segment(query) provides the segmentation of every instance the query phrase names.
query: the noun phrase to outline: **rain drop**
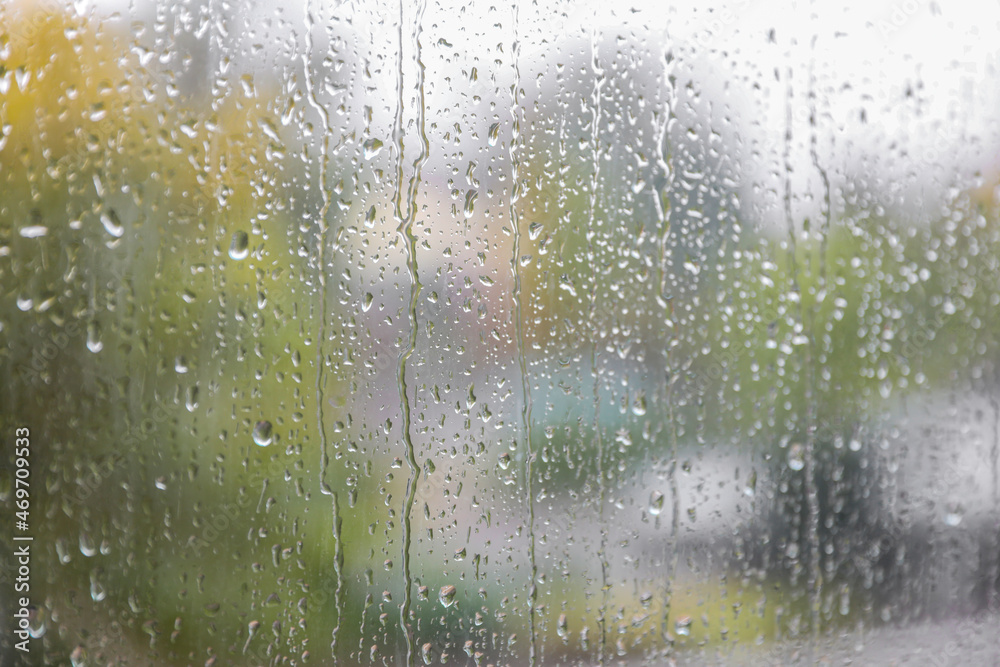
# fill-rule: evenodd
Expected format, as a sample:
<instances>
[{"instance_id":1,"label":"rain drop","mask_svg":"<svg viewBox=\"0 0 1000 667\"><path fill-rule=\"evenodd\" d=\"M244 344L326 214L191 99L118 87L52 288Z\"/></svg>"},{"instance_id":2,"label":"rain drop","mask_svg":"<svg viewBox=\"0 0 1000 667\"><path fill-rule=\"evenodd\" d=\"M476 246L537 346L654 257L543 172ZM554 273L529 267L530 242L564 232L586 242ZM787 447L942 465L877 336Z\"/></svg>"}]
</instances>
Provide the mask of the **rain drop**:
<instances>
[{"instance_id":1,"label":"rain drop","mask_svg":"<svg viewBox=\"0 0 1000 667\"><path fill-rule=\"evenodd\" d=\"M97 549L90 535L85 531L81 531L79 538L79 546L82 554L87 557L94 557L97 553Z\"/></svg>"},{"instance_id":2,"label":"rain drop","mask_svg":"<svg viewBox=\"0 0 1000 667\"><path fill-rule=\"evenodd\" d=\"M378 155L384 145L382 141L376 138L372 138L364 142L363 147L365 160L371 159Z\"/></svg>"},{"instance_id":3,"label":"rain drop","mask_svg":"<svg viewBox=\"0 0 1000 667\"><path fill-rule=\"evenodd\" d=\"M443 607L451 607L454 603L457 591L456 587L453 585L446 585L441 588L439 594L439 600Z\"/></svg>"},{"instance_id":4,"label":"rain drop","mask_svg":"<svg viewBox=\"0 0 1000 667\"><path fill-rule=\"evenodd\" d=\"M104 573L99 568L94 570L91 574L90 592L92 600L96 602L101 602L106 598L107 592L105 587L100 580L100 576Z\"/></svg>"},{"instance_id":5,"label":"rain drop","mask_svg":"<svg viewBox=\"0 0 1000 667\"><path fill-rule=\"evenodd\" d=\"M557 634L564 642L568 641L568 622L567 615L564 613L559 616L557 624Z\"/></svg>"},{"instance_id":6,"label":"rain drop","mask_svg":"<svg viewBox=\"0 0 1000 667\"><path fill-rule=\"evenodd\" d=\"M22 238L36 238L46 236L48 233L48 228L40 225L32 225L24 227L19 230L19 233Z\"/></svg>"},{"instance_id":7,"label":"rain drop","mask_svg":"<svg viewBox=\"0 0 1000 667\"><path fill-rule=\"evenodd\" d=\"M99 323L95 320L88 323L86 345L89 351L96 354L103 349L103 343L101 339L101 328Z\"/></svg>"},{"instance_id":8,"label":"rain drop","mask_svg":"<svg viewBox=\"0 0 1000 667\"><path fill-rule=\"evenodd\" d=\"M101 214L100 219L104 227L108 233L117 238L124 236L124 227L114 209L109 209L108 211Z\"/></svg>"},{"instance_id":9,"label":"rain drop","mask_svg":"<svg viewBox=\"0 0 1000 667\"><path fill-rule=\"evenodd\" d=\"M790 446L787 458L789 468L794 471L801 471L804 467L805 463L804 458L804 449L801 444L796 443Z\"/></svg>"},{"instance_id":10,"label":"rain drop","mask_svg":"<svg viewBox=\"0 0 1000 667\"><path fill-rule=\"evenodd\" d=\"M653 491L650 496L649 506L648 510L651 515L658 516L662 511L664 506L665 500L664 494L659 491Z\"/></svg>"},{"instance_id":11,"label":"rain drop","mask_svg":"<svg viewBox=\"0 0 1000 667\"><path fill-rule=\"evenodd\" d=\"M272 440L272 425L270 421L262 420L257 422L253 430L252 436L255 443L261 447L265 447L271 444Z\"/></svg>"},{"instance_id":12,"label":"rain drop","mask_svg":"<svg viewBox=\"0 0 1000 667\"><path fill-rule=\"evenodd\" d=\"M249 253L249 239L247 233L243 231L236 231L233 234L229 252L229 256L233 259L238 261L246 258Z\"/></svg>"},{"instance_id":13,"label":"rain drop","mask_svg":"<svg viewBox=\"0 0 1000 667\"><path fill-rule=\"evenodd\" d=\"M186 394L185 407L190 412L194 412L199 404L199 387L196 385L192 385L188 387Z\"/></svg>"},{"instance_id":14,"label":"rain drop","mask_svg":"<svg viewBox=\"0 0 1000 667\"><path fill-rule=\"evenodd\" d=\"M464 209L464 215L466 219L471 218L474 212L475 203L478 197L478 192L475 190L469 190L466 194Z\"/></svg>"},{"instance_id":15,"label":"rain drop","mask_svg":"<svg viewBox=\"0 0 1000 667\"><path fill-rule=\"evenodd\" d=\"M964 510L962 506L956 503L949 503L944 514L944 522L947 526L956 527L962 523L964 512Z\"/></svg>"}]
</instances>

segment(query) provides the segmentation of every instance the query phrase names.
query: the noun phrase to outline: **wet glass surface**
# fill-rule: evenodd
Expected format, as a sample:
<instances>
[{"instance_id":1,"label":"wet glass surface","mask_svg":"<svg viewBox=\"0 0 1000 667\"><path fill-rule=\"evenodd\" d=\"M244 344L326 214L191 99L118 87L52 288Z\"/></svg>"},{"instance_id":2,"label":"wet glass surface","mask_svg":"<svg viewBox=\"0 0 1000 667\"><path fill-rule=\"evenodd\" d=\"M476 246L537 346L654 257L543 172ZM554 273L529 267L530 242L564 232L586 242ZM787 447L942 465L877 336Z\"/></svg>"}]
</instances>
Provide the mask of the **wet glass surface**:
<instances>
[{"instance_id":1,"label":"wet glass surface","mask_svg":"<svg viewBox=\"0 0 1000 667\"><path fill-rule=\"evenodd\" d=\"M5 451L0 489L5 533L3 664L412 665L995 664L1000 661L1000 89L996 7L909 2L676 4L372 2L10 2L0 4L0 411ZM18 554L30 544L29 579L20 581Z\"/></svg>"}]
</instances>

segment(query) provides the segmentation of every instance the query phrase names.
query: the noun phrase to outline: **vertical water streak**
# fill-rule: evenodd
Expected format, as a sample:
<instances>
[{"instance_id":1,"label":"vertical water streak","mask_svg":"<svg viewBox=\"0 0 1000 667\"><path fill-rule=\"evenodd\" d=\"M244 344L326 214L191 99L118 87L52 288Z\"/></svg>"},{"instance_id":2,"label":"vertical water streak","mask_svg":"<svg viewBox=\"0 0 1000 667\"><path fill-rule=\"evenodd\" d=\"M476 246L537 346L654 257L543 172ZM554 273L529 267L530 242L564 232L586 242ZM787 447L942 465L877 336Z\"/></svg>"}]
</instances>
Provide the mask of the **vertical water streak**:
<instances>
[{"instance_id":1,"label":"vertical water streak","mask_svg":"<svg viewBox=\"0 0 1000 667\"><path fill-rule=\"evenodd\" d=\"M832 191L828 171L821 163L818 152L818 127L819 123L816 103L815 48L818 36L814 35L811 41L812 56L809 65L809 83L808 94L810 114L811 135L810 140L810 154L813 165L820 177L823 185L823 224L821 230L819 264L817 279L820 291L825 291L827 280L826 258L828 243L828 238L832 223L831 195Z\"/></svg>"},{"instance_id":2,"label":"vertical water streak","mask_svg":"<svg viewBox=\"0 0 1000 667\"><path fill-rule=\"evenodd\" d=\"M654 190L654 203L660 230L659 247L659 292L657 296L658 305L663 309L663 321L669 329L665 342L664 355L666 391L665 399L668 407L667 419L670 437L670 462L667 470L672 509L670 539L664 543L663 559L666 566L664 592L664 604L661 621L661 636L666 638L670 632L668 623L672 605L673 581L677 568L679 554L676 544L680 520L680 496L676 473L678 454L678 436L675 417L673 391L677 377L673 355L674 345L677 335L673 315L671 297L667 292L666 277L668 246L671 229L669 218L670 208L669 198L665 201L660 191ZM671 59L665 49L664 58L665 62L664 81L666 90L665 105L661 121L657 127L657 167L664 175L663 189L667 194L671 192L674 175L670 165L669 129L674 113L673 87L669 66Z\"/></svg>"},{"instance_id":3,"label":"vertical water streak","mask_svg":"<svg viewBox=\"0 0 1000 667\"><path fill-rule=\"evenodd\" d=\"M410 570L411 516L419 474L411 433L411 409L408 399L406 373L407 363L415 351L418 332L417 306L421 289L418 274L415 236L412 229L417 209L416 196L419 188L421 169L427 157L429 146L425 128L424 64L421 59L420 37L422 16L426 5L423 1L418 5L412 36L417 75L416 88L419 102L417 106L417 125L420 136L421 151L413 164L414 169L406 190L405 209L403 203L404 154L403 149L403 111L405 103L404 82L404 14L405 0L400 0L399 31L399 52L397 66L397 109L393 135L397 152L397 179L395 193L395 217L398 222L397 233L405 246L407 258L407 269L411 287L408 307L409 331L407 346L399 356L397 370L397 386L400 399L401 421L401 433L405 450L405 459L409 469L402 515L402 569L404 590L400 610L400 628L404 636L407 666L412 665L414 658L414 643L411 629L408 623L411 603L412 576Z\"/></svg>"},{"instance_id":4,"label":"vertical water streak","mask_svg":"<svg viewBox=\"0 0 1000 667\"><path fill-rule=\"evenodd\" d=\"M994 413L993 434L993 439L990 453L993 491L994 510L994 545L990 581L992 583L989 588L987 599L987 610L991 613L997 613L1000 609L1000 593L997 582L1000 581L1000 400L997 396L997 392L1000 392L1000 368L996 368L994 374L995 378L992 397L990 403Z\"/></svg>"},{"instance_id":5,"label":"vertical water streak","mask_svg":"<svg viewBox=\"0 0 1000 667\"><path fill-rule=\"evenodd\" d=\"M537 572L535 549L533 488L532 467L534 456L531 434L532 418L532 400L524 344L522 302L522 284L520 270L521 235L517 204L520 197L520 184L519 180L520 160L517 148L520 136L521 105L519 93L520 79L519 60L520 44L518 38L518 5L516 1L512 5L513 40L512 55L514 79L511 89L511 103L512 135L509 152L512 169L512 181L510 195L509 215L514 237L511 264L513 283L514 324L518 363L522 387L522 406L521 415L525 441L525 499L528 511L528 549L530 578L528 603L529 625L529 665L533 667L536 663L536 651L537 637L535 611L537 596L536 576Z\"/></svg>"},{"instance_id":6,"label":"vertical water streak","mask_svg":"<svg viewBox=\"0 0 1000 667\"><path fill-rule=\"evenodd\" d=\"M317 218L317 270L320 293L319 305L320 311L317 327L316 392L317 414L317 427L320 440L320 491L328 495L332 491L326 481L327 456L323 404L323 370L325 366L323 356L327 307L327 294L325 270L325 252L327 228L327 219L330 209L332 196L327 184L330 138L332 129L328 110L319 102L310 72L310 62L314 53L312 30L314 20L308 0L305 11L306 35L306 50L303 56L304 73L308 102L320 116L323 128L322 147L319 179L322 202L320 212Z\"/></svg>"},{"instance_id":7,"label":"vertical water streak","mask_svg":"<svg viewBox=\"0 0 1000 667\"><path fill-rule=\"evenodd\" d=\"M809 426L805 454L809 517L810 563L810 589L814 591L813 616L814 632L819 633L820 607L822 599L822 577L820 565L819 524L819 490L816 483L815 460L815 434L818 416L816 397L820 389L815 363L829 363L828 346L825 342L821 355L817 350L816 321L822 298L826 291L827 279L826 255L832 222L831 197L831 187L828 172L822 165L818 154L818 118L816 104L815 50L817 37L814 33L810 46L808 95L810 108L810 123L811 127L810 146L811 159L815 168L820 175L824 190L823 209L824 218L821 230L819 266L816 275L817 291L809 311L809 320L806 332L808 337L807 360L807 422Z\"/></svg>"},{"instance_id":8,"label":"vertical water streak","mask_svg":"<svg viewBox=\"0 0 1000 667\"><path fill-rule=\"evenodd\" d=\"M596 216L597 197L600 175L600 143L599 132L602 113L601 97L604 81L604 72L599 63L597 22L591 34L591 68L595 78L592 99L591 142L593 150L593 166L589 196L587 237L588 259L591 265L590 286L590 305L588 315L588 325L592 335L596 335L597 278L597 252L594 242L596 227L600 224ZM597 364L597 351L598 341L594 339L591 346L591 366L593 377L593 426L597 451L598 487L598 514L600 529L598 556L600 563L602 600L599 615L600 638L599 661L601 665L605 664L607 636L607 613L609 601L607 550L608 530L604 523L604 506L606 497L603 443L600 430L600 376Z\"/></svg>"},{"instance_id":9,"label":"vertical water streak","mask_svg":"<svg viewBox=\"0 0 1000 667\"><path fill-rule=\"evenodd\" d=\"M806 408L804 436L803 475L808 517L806 531L809 544L809 563L807 581L810 611L810 632L811 636L810 651L815 651L815 640L819 632L821 593L822 583L819 562L819 511L818 492L815 480L815 438L816 422L814 356L814 336L808 330L809 343L804 349L804 400ZM804 309L801 296L800 270L797 255L797 233L792 211L791 180L791 144L793 133L793 70L790 64L786 71L786 127L784 141L784 213L789 239L789 249L792 289L797 295L798 322L805 327Z\"/></svg>"},{"instance_id":10,"label":"vertical water streak","mask_svg":"<svg viewBox=\"0 0 1000 667\"><path fill-rule=\"evenodd\" d=\"M331 650L333 661L337 665L337 642L343 615L343 603L342 596L344 581L342 566L343 554L340 529L341 523L338 494L327 483L326 472L328 461L327 444L324 421L324 343L326 335L327 303L327 291L325 269L325 253L327 230L327 220L331 208L332 194L327 182L328 178L332 129L329 112L319 101L310 71L310 62L315 52L312 31L315 21L311 11L311 3L307 0L305 11L306 52L302 55L308 103L321 116L323 128L322 149L319 178L322 203L318 218L317 269L319 284L319 314L316 338L316 387L317 431L319 439L320 464L319 481L321 494L332 495L332 528L335 540L334 568L336 577L335 602L337 621L332 633Z\"/></svg>"}]
</instances>

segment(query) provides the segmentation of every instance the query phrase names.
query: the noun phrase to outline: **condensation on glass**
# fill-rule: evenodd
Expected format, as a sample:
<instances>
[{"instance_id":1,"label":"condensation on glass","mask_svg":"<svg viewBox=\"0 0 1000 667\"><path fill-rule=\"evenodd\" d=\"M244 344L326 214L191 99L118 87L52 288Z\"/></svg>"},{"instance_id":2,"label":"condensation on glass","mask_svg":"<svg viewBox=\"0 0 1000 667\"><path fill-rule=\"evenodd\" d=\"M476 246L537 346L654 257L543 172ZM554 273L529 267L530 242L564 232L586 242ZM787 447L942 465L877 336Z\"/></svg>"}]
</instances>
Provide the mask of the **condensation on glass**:
<instances>
[{"instance_id":1,"label":"condensation on glass","mask_svg":"<svg viewBox=\"0 0 1000 667\"><path fill-rule=\"evenodd\" d=\"M13 0L0 7L0 354L4 532L17 535L14 429L31 429L29 660L66 664L345 665L822 664L994 664L1000 661L1000 96L997 7L915 3L764 3L379 2L27 2ZM5 563L3 656L18 656L14 561Z\"/></svg>"}]
</instances>

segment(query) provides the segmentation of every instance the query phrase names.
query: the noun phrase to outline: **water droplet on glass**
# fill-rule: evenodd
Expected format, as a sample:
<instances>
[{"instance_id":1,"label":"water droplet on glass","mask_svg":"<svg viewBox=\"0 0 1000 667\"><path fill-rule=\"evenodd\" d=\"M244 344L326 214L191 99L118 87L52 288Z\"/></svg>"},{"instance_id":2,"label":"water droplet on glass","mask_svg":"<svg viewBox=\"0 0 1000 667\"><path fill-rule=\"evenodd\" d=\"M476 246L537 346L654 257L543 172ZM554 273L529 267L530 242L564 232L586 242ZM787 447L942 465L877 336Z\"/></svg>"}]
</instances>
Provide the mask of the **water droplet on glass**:
<instances>
[{"instance_id":1,"label":"water droplet on glass","mask_svg":"<svg viewBox=\"0 0 1000 667\"><path fill-rule=\"evenodd\" d=\"M193 385L188 387L186 394L185 406L189 412L193 412L199 406L199 389L197 385Z\"/></svg>"},{"instance_id":2,"label":"water droplet on glass","mask_svg":"<svg viewBox=\"0 0 1000 667\"><path fill-rule=\"evenodd\" d=\"M557 624L557 635L566 642L568 639L568 622L567 615L564 613L559 616Z\"/></svg>"},{"instance_id":3,"label":"water droplet on glass","mask_svg":"<svg viewBox=\"0 0 1000 667\"><path fill-rule=\"evenodd\" d=\"M39 608L29 612L29 634L32 638L36 639L44 636L47 630L46 615L44 608Z\"/></svg>"},{"instance_id":4,"label":"water droplet on glass","mask_svg":"<svg viewBox=\"0 0 1000 667\"><path fill-rule=\"evenodd\" d=\"M88 532L82 531L79 537L79 544L81 553L87 557L94 557L97 553L97 548L92 538Z\"/></svg>"},{"instance_id":5,"label":"water droplet on glass","mask_svg":"<svg viewBox=\"0 0 1000 667\"><path fill-rule=\"evenodd\" d=\"M40 225L32 225L24 227L19 230L19 233L22 238L36 238L46 236L48 233L48 228Z\"/></svg>"},{"instance_id":6,"label":"water droplet on glass","mask_svg":"<svg viewBox=\"0 0 1000 667\"><path fill-rule=\"evenodd\" d=\"M801 471L804 467L805 463L804 458L804 447L800 444L798 443L790 445L787 458L789 468L794 471Z\"/></svg>"},{"instance_id":7,"label":"water droplet on glass","mask_svg":"<svg viewBox=\"0 0 1000 667\"><path fill-rule=\"evenodd\" d=\"M690 635L690 628L692 624L692 618L686 614L676 620L675 625L675 631L677 635L686 637Z\"/></svg>"},{"instance_id":8,"label":"water droplet on glass","mask_svg":"<svg viewBox=\"0 0 1000 667\"><path fill-rule=\"evenodd\" d=\"M261 623L257 620L252 620L248 625L248 636L243 648L243 652L246 653L249 646L251 642L259 630Z\"/></svg>"},{"instance_id":9,"label":"water droplet on glass","mask_svg":"<svg viewBox=\"0 0 1000 667\"><path fill-rule=\"evenodd\" d=\"M263 447L270 445L272 441L272 425L270 421L262 420L257 422L253 430L252 436L255 443L260 446Z\"/></svg>"},{"instance_id":10,"label":"water droplet on glass","mask_svg":"<svg viewBox=\"0 0 1000 667\"><path fill-rule=\"evenodd\" d=\"M365 159L370 159L375 157L379 153L383 146L383 142L376 138L372 138L364 142L363 147Z\"/></svg>"},{"instance_id":11,"label":"water droplet on glass","mask_svg":"<svg viewBox=\"0 0 1000 667\"><path fill-rule=\"evenodd\" d=\"M478 197L478 191L474 190L469 190L466 194L464 209L464 215L466 219L471 218L474 212L475 203Z\"/></svg>"},{"instance_id":12,"label":"water droplet on glass","mask_svg":"<svg viewBox=\"0 0 1000 667\"><path fill-rule=\"evenodd\" d=\"M891 396L892 388L892 382L888 379L882 381L879 385L879 392L883 399L887 399Z\"/></svg>"},{"instance_id":13,"label":"water droplet on glass","mask_svg":"<svg viewBox=\"0 0 1000 667\"><path fill-rule=\"evenodd\" d=\"M236 231L233 234L228 256L237 261L245 259L248 255L249 241L248 234L244 231Z\"/></svg>"},{"instance_id":14,"label":"water droplet on glass","mask_svg":"<svg viewBox=\"0 0 1000 667\"><path fill-rule=\"evenodd\" d=\"M954 503L950 503L946 506L946 510L944 516L944 523L951 527L956 527L962 523L964 513L964 509L960 504Z\"/></svg>"},{"instance_id":15,"label":"water droplet on glass","mask_svg":"<svg viewBox=\"0 0 1000 667\"><path fill-rule=\"evenodd\" d=\"M106 589L100 579L101 572L99 569L92 572L90 590L91 598L96 602L100 602L104 600L107 594Z\"/></svg>"},{"instance_id":16,"label":"water droplet on glass","mask_svg":"<svg viewBox=\"0 0 1000 667\"><path fill-rule=\"evenodd\" d=\"M87 328L87 334L86 345L89 351L96 354L103 349L103 343L101 339L101 328L99 323L95 320L88 323Z\"/></svg>"},{"instance_id":17,"label":"water droplet on glass","mask_svg":"<svg viewBox=\"0 0 1000 667\"><path fill-rule=\"evenodd\" d=\"M648 510L651 515L658 516L662 511L664 506L665 500L664 494L659 491L653 491L650 496L649 506Z\"/></svg>"},{"instance_id":18,"label":"water droplet on glass","mask_svg":"<svg viewBox=\"0 0 1000 667\"><path fill-rule=\"evenodd\" d=\"M488 138L488 144L492 147L496 145L498 141L499 135L500 123L494 123L489 127Z\"/></svg>"},{"instance_id":19,"label":"water droplet on glass","mask_svg":"<svg viewBox=\"0 0 1000 667\"><path fill-rule=\"evenodd\" d=\"M117 238L124 236L124 228L117 214L114 209L109 209L109 210L101 214L100 219L104 227L108 233Z\"/></svg>"},{"instance_id":20,"label":"water droplet on glass","mask_svg":"<svg viewBox=\"0 0 1000 667\"><path fill-rule=\"evenodd\" d=\"M71 560L70 551L64 538L61 537L56 540L55 545L58 561L62 564L68 564Z\"/></svg>"},{"instance_id":21,"label":"water droplet on glass","mask_svg":"<svg viewBox=\"0 0 1000 667\"><path fill-rule=\"evenodd\" d=\"M454 603L457 591L456 587L452 585L446 585L441 588L439 594L439 601L445 608L452 606Z\"/></svg>"}]
</instances>

